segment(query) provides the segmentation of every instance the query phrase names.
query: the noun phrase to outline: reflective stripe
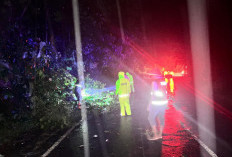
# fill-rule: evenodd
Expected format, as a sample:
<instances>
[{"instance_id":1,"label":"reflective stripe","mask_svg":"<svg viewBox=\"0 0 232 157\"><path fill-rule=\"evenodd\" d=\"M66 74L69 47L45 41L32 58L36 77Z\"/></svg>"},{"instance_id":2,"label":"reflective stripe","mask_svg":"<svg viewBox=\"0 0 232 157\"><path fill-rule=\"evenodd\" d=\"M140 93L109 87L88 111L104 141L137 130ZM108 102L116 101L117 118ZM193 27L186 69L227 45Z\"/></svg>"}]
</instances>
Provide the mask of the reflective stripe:
<instances>
[{"instance_id":1,"label":"reflective stripe","mask_svg":"<svg viewBox=\"0 0 232 157\"><path fill-rule=\"evenodd\" d=\"M155 91L150 93L152 94L150 95L154 95L158 97L163 97L164 95L162 91Z\"/></svg>"},{"instance_id":2,"label":"reflective stripe","mask_svg":"<svg viewBox=\"0 0 232 157\"><path fill-rule=\"evenodd\" d=\"M163 100L165 101L152 101L152 105L158 105L156 106L166 105L168 102L168 100Z\"/></svg>"},{"instance_id":3,"label":"reflective stripe","mask_svg":"<svg viewBox=\"0 0 232 157\"><path fill-rule=\"evenodd\" d=\"M119 85L127 85L127 83L122 83Z\"/></svg>"},{"instance_id":4,"label":"reflective stripe","mask_svg":"<svg viewBox=\"0 0 232 157\"><path fill-rule=\"evenodd\" d=\"M128 97L130 95L128 94L123 94L119 95L119 97Z\"/></svg>"},{"instance_id":5,"label":"reflective stripe","mask_svg":"<svg viewBox=\"0 0 232 157\"><path fill-rule=\"evenodd\" d=\"M167 85L167 82L165 81L159 83L162 85Z\"/></svg>"}]
</instances>

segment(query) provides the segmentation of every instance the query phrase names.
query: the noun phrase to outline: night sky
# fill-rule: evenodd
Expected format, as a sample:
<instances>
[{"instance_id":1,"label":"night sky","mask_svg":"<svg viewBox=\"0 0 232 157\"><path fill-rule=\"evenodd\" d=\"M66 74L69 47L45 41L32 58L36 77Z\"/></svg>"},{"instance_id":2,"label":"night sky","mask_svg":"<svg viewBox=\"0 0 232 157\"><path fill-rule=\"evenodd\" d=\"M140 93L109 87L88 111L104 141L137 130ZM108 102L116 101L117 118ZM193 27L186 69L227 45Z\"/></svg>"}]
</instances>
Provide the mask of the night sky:
<instances>
[{"instance_id":1,"label":"night sky","mask_svg":"<svg viewBox=\"0 0 232 157\"><path fill-rule=\"evenodd\" d=\"M145 51L154 57L162 58L162 59L173 53L180 56L184 56L187 62L191 62L190 40L189 32L188 9L186 0L169 0L165 1L161 0L127 0L125 1L119 0L120 3L123 26L124 30L130 38L136 37L135 42ZM231 42L232 36L232 6L229 0L208 0L206 4L208 17L209 38L211 61L211 65L214 84L221 82L225 83L223 88L228 92L232 88L229 84L232 77L231 71L232 67L231 61L232 55L232 46ZM97 5L92 6L102 13L106 17L107 21L106 27L114 31L112 28L118 28L117 34L120 36L118 17L116 3L115 1L99 0L98 1Z\"/></svg>"},{"instance_id":2,"label":"night sky","mask_svg":"<svg viewBox=\"0 0 232 157\"><path fill-rule=\"evenodd\" d=\"M190 62L191 58L189 39L189 32L187 4L186 0L119 0L121 11L124 33L144 50L153 57L164 58L171 54L175 54L181 56ZM64 51L67 46L74 41L72 9L72 4L71 0L56 0L46 1L46 4L42 1L37 0L33 1L12 1L11 5L9 1L5 0L1 2L1 12L2 16L0 24L1 34L2 38L9 37L7 30L14 25L14 21L19 21L23 24L21 30L28 33L31 37L39 37L43 40L48 40L50 33L49 29L53 30L54 34L58 40L57 45L58 50ZM232 6L229 0L207 0L210 46L213 75L218 76L223 80L222 74L231 79L231 65L230 58L232 57L231 52L232 48L231 44L232 32ZM93 1L91 0L80 0L81 29L83 38L87 37L91 33L102 33L87 26L97 22L102 22L102 30L114 33L120 39L120 32L116 1L100 0ZM50 28L47 19L46 6L49 10L52 27ZM13 38L20 36L20 32L16 32L9 35ZM26 9L25 13L23 15L23 9Z\"/></svg>"}]
</instances>

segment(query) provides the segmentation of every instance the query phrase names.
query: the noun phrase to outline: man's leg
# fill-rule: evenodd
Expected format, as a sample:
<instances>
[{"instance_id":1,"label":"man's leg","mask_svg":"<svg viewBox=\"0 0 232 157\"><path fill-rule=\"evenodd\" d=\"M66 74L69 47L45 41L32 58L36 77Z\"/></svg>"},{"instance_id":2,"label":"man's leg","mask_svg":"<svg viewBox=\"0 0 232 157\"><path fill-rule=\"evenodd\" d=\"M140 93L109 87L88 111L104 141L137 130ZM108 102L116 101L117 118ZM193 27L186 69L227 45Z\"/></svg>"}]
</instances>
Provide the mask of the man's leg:
<instances>
[{"instance_id":1,"label":"man's leg","mask_svg":"<svg viewBox=\"0 0 232 157\"><path fill-rule=\"evenodd\" d=\"M162 134L164 127L163 125L160 125L160 128L158 136L160 138L162 138Z\"/></svg>"},{"instance_id":2,"label":"man's leg","mask_svg":"<svg viewBox=\"0 0 232 157\"><path fill-rule=\"evenodd\" d=\"M157 126L155 124L153 127L152 125L153 136L154 134L153 139L156 139L158 137L158 133Z\"/></svg>"},{"instance_id":3,"label":"man's leg","mask_svg":"<svg viewBox=\"0 0 232 157\"><path fill-rule=\"evenodd\" d=\"M131 115L131 110L129 101L129 97L127 98L125 98L124 102L125 100L125 106L127 115Z\"/></svg>"},{"instance_id":4,"label":"man's leg","mask_svg":"<svg viewBox=\"0 0 232 157\"><path fill-rule=\"evenodd\" d=\"M151 137L147 140L155 140L160 139L159 135L159 131L157 127L157 123L158 124L156 120L157 120L157 117L159 113L159 109L156 107L152 106L151 105L149 114L148 119L152 129L153 135L153 137Z\"/></svg>"},{"instance_id":5,"label":"man's leg","mask_svg":"<svg viewBox=\"0 0 232 157\"><path fill-rule=\"evenodd\" d=\"M174 81L172 77L170 80L170 89L171 93L174 93Z\"/></svg>"},{"instance_id":6,"label":"man's leg","mask_svg":"<svg viewBox=\"0 0 232 157\"><path fill-rule=\"evenodd\" d=\"M121 116L125 116L125 108L124 105L125 107L124 102L125 100L123 98L119 98L120 106L121 112Z\"/></svg>"},{"instance_id":7,"label":"man's leg","mask_svg":"<svg viewBox=\"0 0 232 157\"><path fill-rule=\"evenodd\" d=\"M164 128L165 120L165 113L166 107L165 106L161 106L163 107L161 108L158 116L159 122L160 127L159 125L159 130L158 137L161 138L162 138L162 133Z\"/></svg>"}]
</instances>

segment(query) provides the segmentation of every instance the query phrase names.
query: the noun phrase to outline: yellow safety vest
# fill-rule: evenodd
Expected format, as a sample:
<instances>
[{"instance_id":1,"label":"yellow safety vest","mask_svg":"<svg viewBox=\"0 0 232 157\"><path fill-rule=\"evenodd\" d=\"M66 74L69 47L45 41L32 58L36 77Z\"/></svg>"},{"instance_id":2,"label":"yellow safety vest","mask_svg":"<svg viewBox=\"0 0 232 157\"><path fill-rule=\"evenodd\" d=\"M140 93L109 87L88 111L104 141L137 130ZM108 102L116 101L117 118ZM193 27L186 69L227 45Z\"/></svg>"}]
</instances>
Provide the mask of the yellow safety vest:
<instances>
[{"instance_id":1,"label":"yellow safety vest","mask_svg":"<svg viewBox=\"0 0 232 157\"><path fill-rule=\"evenodd\" d=\"M121 97L125 97L129 96L129 95L131 92L130 84L129 80L125 78L120 78L122 79L117 80L116 85L116 94L120 95L118 96Z\"/></svg>"}]
</instances>

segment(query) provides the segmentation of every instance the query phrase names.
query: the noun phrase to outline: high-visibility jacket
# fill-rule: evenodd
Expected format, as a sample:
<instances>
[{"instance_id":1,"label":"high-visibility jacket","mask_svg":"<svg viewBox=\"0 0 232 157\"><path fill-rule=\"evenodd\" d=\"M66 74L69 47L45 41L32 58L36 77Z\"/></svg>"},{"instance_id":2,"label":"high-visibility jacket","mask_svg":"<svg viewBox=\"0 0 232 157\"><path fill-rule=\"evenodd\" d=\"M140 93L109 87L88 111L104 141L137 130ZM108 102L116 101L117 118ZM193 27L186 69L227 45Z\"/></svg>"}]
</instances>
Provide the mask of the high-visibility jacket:
<instances>
[{"instance_id":1,"label":"high-visibility jacket","mask_svg":"<svg viewBox=\"0 0 232 157\"><path fill-rule=\"evenodd\" d=\"M130 83L131 89L133 93L134 91L134 85L133 76L131 74L127 73L126 76Z\"/></svg>"},{"instance_id":2,"label":"high-visibility jacket","mask_svg":"<svg viewBox=\"0 0 232 157\"><path fill-rule=\"evenodd\" d=\"M129 95L131 92L130 83L128 79L125 78L121 78L117 80L116 83L116 95L119 95L119 99L121 97L125 97L129 96Z\"/></svg>"},{"instance_id":3,"label":"high-visibility jacket","mask_svg":"<svg viewBox=\"0 0 232 157\"><path fill-rule=\"evenodd\" d=\"M129 77L130 84L133 84L134 80L133 82L133 77L130 73L128 77Z\"/></svg>"},{"instance_id":4,"label":"high-visibility jacket","mask_svg":"<svg viewBox=\"0 0 232 157\"><path fill-rule=\"evenodd\" d=\"M172 71L165 71L164 74L165 80L168 84L169 82L169 86L167 86L171 93L175 92L174 91L174 79L173 81L174 72Z\"/></svg>"}]
</instances>

